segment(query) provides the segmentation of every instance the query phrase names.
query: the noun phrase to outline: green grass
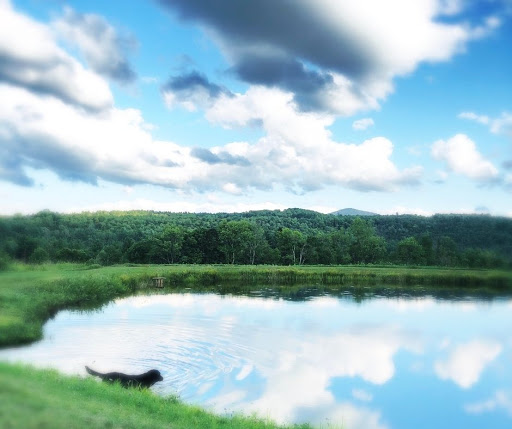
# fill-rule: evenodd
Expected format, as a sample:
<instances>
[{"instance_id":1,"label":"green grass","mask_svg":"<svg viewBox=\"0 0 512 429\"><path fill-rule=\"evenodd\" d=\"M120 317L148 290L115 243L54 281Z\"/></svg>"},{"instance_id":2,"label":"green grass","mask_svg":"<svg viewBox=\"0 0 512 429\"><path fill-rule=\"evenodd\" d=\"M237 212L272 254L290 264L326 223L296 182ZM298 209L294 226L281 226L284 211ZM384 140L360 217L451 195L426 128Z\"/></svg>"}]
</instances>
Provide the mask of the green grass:
<instances>
[{"instance_id":1,"label":"green grass","mask_svg":"<svg viewBox=\"0 0 512 429\"><path fill-rule=\"evenodd\" d=\"M167 291L177 291L187 286L196 291L215 291L223 293L246 293L254 289L268 288L299 299L304 293L304 285L331 292L352 288L356 298L362 298L367 290L377 291L383 287L412 292L420 285L421 290L459 288L497 291L509 294L512 290L512 273L505 271L468 270L430 268L376 267L310 267L236 266L118 266L92 269L84 265L68 264L50 264L41 266L13 265L10 271L0 272L0 347L31 342L40 338L44 322L58 310L73 307L80 308L97 306L112 299L152 287L151 277L164 276ZM0 424L1 428L206 428L275 428L273 423L239 416L220 417L182 403L175 398L160 398L148 391L126 390L119 387L97 383L92 380L60 375L56 372L0 363Z\"/></svg>"},{"instance_id":2,"label":"green grass","mask_svg":"<svg viewBox=\"0 0 512 429\"><path fill-rule=\"evenodd\" d=\"M227 417L217 416L194 406L186 405L174 397L165 398L159 397L147 390L124 389L118 385L111 385L97 382L91 378L83 379L76 377L64 376L53 370L37 370L30 367L0 363L0 428L5 429L24 429L119 428L149 429L156 428L189 429L193 428L268 429L282 427L261 419L236 415ZM310 426L300 426L306 428Z\"/></svg>"},{"instance_id":3,"label":"green grass","mask_svg":"<svg viewBox=\"0 0 512 429\"><path fill-rule=\"evenodd\" d=\"M31 342L41 338L43 323L60 309L74 307L94 307L120 296L124 296L152 286L152 277L159 276L165 277L166 290L175 290L186 287L199 291L214 291L222 293L246 293L256 288L266 287L288 295L300 294L303 285L320 287L331 293L352 287L382 287L402 289L413 291L419 286L438 289L459 288L512 292L512 273L508 271L424 268L344 266L338 267L305 266L301 267L205 265L193 266L187 265L117 266L92 269L84 265L74 264L49 264L39 266L15 265L13 270L0 272L0 347Z\"/></svg>"}]
</instances>

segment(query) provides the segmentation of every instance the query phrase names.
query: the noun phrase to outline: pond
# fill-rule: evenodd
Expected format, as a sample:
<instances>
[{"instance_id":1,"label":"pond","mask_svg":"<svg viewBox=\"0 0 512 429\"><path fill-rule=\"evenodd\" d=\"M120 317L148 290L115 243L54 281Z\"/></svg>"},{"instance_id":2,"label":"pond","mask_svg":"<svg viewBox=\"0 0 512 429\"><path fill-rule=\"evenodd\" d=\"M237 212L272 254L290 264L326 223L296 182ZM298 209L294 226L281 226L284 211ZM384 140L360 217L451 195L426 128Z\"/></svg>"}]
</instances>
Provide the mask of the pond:
<instances>
[{"instance_id":1,"label":"pond","mask_svg":"<svg viewBox=\"0 0 512 429\"><path fill-rule=\"evenodd\" d=\"M151 388L161 395L177 394L184 400L219 413L238 411L248 414L253 413L284 423L307 422L324 427L342 425L346 429L403 428L511 428L512 422L512 302L510 298L483 300L474 298L440 299L427 295L419 297L375 297L361 301L349 296L313 296L297 302L276 297L271 298L206 294L183 293L178 294L136 296L117 300L96 311L62 311L44 326L44 339L27 347L0 350L0 359L28 362L40 367L53 367L67 373L85 375L85 364L99 371L142 372L152 368L160 369L165 379Z\"/></svg>"}]
</instances>

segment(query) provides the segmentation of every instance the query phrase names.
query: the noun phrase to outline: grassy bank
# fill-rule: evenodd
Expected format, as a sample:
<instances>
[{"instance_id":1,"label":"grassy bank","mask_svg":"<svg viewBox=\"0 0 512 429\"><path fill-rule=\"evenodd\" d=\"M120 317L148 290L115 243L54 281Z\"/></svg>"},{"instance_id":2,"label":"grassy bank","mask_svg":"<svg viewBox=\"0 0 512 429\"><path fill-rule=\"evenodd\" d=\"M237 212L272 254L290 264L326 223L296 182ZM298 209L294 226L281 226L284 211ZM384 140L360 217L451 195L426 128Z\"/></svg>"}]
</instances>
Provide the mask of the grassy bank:
<instances>
[{"instance_id":1,"label":"grassy bank","mask_svg":"<svg viewBox=\"0 0 512 429\"><path fill-rule=\"evenodd\" d=\"M331 293L353 286L407 288L412 291L418 286L441 289L445 288L490 289L503 292L512 291L512 273L507 271L387 267L313 267L239 266L188 266L184 265L164 266L121 266L93 268L75 264L50 264L38 266L16 266L10 271L0 272L0 346L26 343L39 339L42 333L42 324L57 311L62 308L96 306L117 297L127 295L152 286L152 277L164 276L166 289L173 290L188 287L198 291L215 291L223 293L246 293L255 288L268 287L286 294L300 293L301 285L322 287Z\"/></svg>"},{"instance_id":2,"label":"grassy bank","mask_svg":"<svg viewBox=\"0 0 512 429\"><path fill-rule=\"evenodd\" d=\"M269 422L254 418L235 415L228 417L217 416L193 406L183 404L176 398L161 398L148 391L130 390L124 389L118 385L110 385L97 382L91 378L86 379L64 376L53 370L36 370L29 367L0 363L0 426L4 429L23 429L118 428L159 428L188 429L199 428L268 429L281 427Z\"/></svg>"},{"instance_id":3,"label":"grassy bank","mask_svg":"<svg viewBox=\"0 0 512 429\"><path fill-rule=\"evenodd\" d=\"M119 266L93 269L82 265L63 264L59 265L26 266L16 265L9 271L0 272L0 347L31 342L41 337L43 323L59 309L74 307L80 308L96 306L115 298L152 287L152 277L163 276L167 291L175 291L187 287L199 291L246 293L252 290L268 287L286 294L299 297L304 285L312 286L334 292L348 288L377 290L383 285L408 291L417 290L417 286L441 288L461 287L466 288L490 289L504 293L512 291L512 274L508 272L492 271L432 269L411 269L396 267L303 267L175 266ZM185 404L174 398L160 398L150 392L123 389L89 380L60 375L56 372L0 363L0 428L80 428L84 427L147 428L275 428L273 423L239 416L219 417Z\"/></svg>"}]
</instances>

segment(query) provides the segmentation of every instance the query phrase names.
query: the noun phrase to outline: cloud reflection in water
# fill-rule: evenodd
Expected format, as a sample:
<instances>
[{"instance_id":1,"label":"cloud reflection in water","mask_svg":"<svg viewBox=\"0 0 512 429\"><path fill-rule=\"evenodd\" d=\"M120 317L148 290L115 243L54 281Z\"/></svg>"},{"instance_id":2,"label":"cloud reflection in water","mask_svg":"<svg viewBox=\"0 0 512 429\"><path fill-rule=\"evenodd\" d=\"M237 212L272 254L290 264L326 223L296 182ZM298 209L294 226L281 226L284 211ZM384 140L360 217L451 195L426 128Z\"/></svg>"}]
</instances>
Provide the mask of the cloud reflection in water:
<instances>
[{"instance_id":1,"label":"cloud reflection in water","mask_svg":"<svg viewBox=\"0 0 512 429\"><path fill-rule=\"evenodd\" d=\"M218 412L233 411L254 412L281 422L342 423L349 428L393 428L393 421L404 414L400 401L390 404L388 398L395 397L414 406L428 406L433 410L447 406L443 397L446 384L441 380L450 379L464 391L470 390L506 354L501 352L510 346L508 334L495 322L510 319L509 302L495 303L490 313L488 303L438 301L428 297L420 299L375 299L358 304L350 298L319 297L303 302L243 297L226 297L210 294L175 294L132 297L118 300L99 311L90 313L63 311L45 326L45 339L29 347L0 351L0 358L32 362L40 366L52 366L69 373L85 374L83 365L89 365L100 371L138 372L157 367L164 374L164 382L156 384L152 389L161 394L177 393L185 400L205 405ZM464 412L465 403L449 406L454 418L473 415L478 406L474 404ZM429 397L416 398L408 393L417 389L416 380L423 382L429 378ZM509 370L504 379L510 383L511 375ZM480 406L487 411L491 406Z\"/></svg>"}]
</instances>

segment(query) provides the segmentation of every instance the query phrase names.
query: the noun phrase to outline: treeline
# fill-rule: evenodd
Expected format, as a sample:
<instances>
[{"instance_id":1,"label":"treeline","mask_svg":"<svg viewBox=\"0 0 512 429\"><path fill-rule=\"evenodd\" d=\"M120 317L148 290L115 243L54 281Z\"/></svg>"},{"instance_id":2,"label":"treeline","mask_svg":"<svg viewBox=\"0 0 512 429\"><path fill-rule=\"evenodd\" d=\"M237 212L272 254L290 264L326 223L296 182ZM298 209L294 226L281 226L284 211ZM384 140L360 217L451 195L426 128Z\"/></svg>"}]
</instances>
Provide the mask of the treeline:
<instances>
[{"instance_id":1,"label":"treeline","mask_svg":"<svg viewBox=\"0 0 512 429\"><path fill-rule=\"evenodd\" d=\"M306 264L370 264L383 263L494 268L512 266L512 219L470 215L440 215L425 217L408 215L360 217L328 215L302 209L291 209L282 211L259 211L231 214L207 214L140 212L103 212L66 215L45 211L29 216L0 217L0 268L12 260L36 263L51 261L83 262L107 265L120 263L257 264L301 265Z\"/></svg>"}]
</instances>

